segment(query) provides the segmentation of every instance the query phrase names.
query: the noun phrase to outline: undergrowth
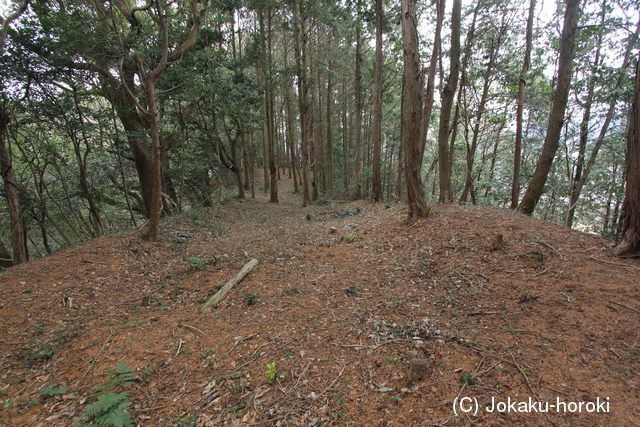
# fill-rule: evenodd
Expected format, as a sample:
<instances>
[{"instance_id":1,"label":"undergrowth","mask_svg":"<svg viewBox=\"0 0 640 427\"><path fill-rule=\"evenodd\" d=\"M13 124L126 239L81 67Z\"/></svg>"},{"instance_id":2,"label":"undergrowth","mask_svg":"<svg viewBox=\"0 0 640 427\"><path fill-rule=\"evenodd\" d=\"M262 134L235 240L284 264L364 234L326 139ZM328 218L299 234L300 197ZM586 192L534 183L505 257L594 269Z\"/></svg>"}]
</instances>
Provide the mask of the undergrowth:
<instances>
[{"instance_id":1,"label":"undergrowth","mask_svg":"<svg viewBox=\"0 0 640 427\"><path fill-rule=\"evenodd\" d=\"M97 396L97 400L87 405L79 418L74 421L74 427L132 427L135 425L133 421L129 410L131 403L128 399L129 391L119 391L128 386L134 384L136 377L130 367L123 360L117 364L115 369L110 371L110 378L106 381L104 385L97 387L96 391L101 393Z\"/></svg>"}]
</instances>

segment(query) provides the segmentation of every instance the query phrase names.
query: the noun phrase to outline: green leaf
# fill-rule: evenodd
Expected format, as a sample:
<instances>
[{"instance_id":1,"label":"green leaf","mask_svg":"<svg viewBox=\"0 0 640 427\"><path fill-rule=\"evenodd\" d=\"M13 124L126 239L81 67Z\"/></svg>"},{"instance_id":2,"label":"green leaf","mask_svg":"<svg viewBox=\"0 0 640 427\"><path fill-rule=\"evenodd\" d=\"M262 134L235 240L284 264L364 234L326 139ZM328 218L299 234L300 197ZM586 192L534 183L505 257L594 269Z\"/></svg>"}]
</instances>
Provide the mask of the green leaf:
<instances>
[{"instance_id":1,"label":"green leaf","mask_svg":"<svg viewBox=\"0 0 640 427\"><path fill-rule=\"evenodd\" d=\"M233 413L237 412L242 409L246 407L246 404L242 403L233 407L228 410L228 413Z\"/></svg>"},{"instance_id":2,"label":"green leaf","mask_svg":"<svg viewBox=\"0 0 640 427\"><path fill-rule=\"evenodd\" d=\"M51 396L58 395L62 395L66 393L67 391L67 386L63 386L57 387L57 384L53 384L51 385L46 387L39 392L40 397L41 396L46 395Z\"/></svg>"}]
</instances>

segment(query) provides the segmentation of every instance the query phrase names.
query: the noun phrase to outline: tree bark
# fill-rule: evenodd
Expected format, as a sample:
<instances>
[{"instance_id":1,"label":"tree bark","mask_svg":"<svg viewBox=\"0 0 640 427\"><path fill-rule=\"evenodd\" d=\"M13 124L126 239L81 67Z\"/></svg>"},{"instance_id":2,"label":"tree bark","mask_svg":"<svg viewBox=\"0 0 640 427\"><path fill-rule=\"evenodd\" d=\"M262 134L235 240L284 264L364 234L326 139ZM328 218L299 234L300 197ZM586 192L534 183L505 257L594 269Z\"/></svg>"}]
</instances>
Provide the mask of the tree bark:
<instances>
[{"instance_id":1,"label":"tree bark","mask_svg":"<svg viewBox=\"0 0 640 427\"><path fill-rule=\"evenodd\" d=\"M16 178L11 159L6 143L6 132L9 122L9 115L3 104L0 100L0 170L3 180L5 189L5 193L9 210L11 234L11 243L13 255L13 264L20 264L27 261L27 256L25 242L25 236L21 214Z\"/></svg>"},{"instance_id":2,"label":"tree bark","mask_svg":"<svg viewBox=\"0 0 640 427\"><path fill-rule=\"evenodd\" d=\"M422 95L423 87L420 69L420 62L418 46L417 21L415 7L415 0L402 0L402 27L404 72L403 101L403 113L402 117L403 141L405 152L405 158L408 212L408 220L412 221L428 215L429 209L426 205L421 177L420 127L422 110Z\"/></svg>"},{"instance_id":3,"label":"tree bark","mask_svg":"<svg viewBox=\"0 0 640 427\"><path fill-rule=\"evenodd\" d=\"M203 311L208 308L213 306L214 307L220 302L233 287L244 279L253 269L258 263L258 259L253 259L247 263L240 271L203 305L200 311Z\"/></svg>"},{"instance_id":4,"label":"tree bark","mask_svg":"<svg viewBox=\"0 0 640 427\"><path fill-rule=\"evenodd\" d=\"M564 17L564 24L560 41L560 48L557 85L552 104L547 131L541 154L532 178L517 210L528 215L532 214L541 196L558 147L561 131L563 126L571 79L575 37L576 35L578 18L580 14L580 0L566 0L566 9Z\"/></svg>"},{"instance_id":5,"label":"tree bark","mask_svg":"<svg viewBox=\"0 0 640 427\"><path fill-rule=\"evenodd\" d=\"M623 257L633 257L640 256L640 56L636 65L636 73L634 93L630 113L625 166L626 170L626 181L625 198L621 215L620 220L623 236L616 250L617 255Z\"/></svg>"}]
</instances>

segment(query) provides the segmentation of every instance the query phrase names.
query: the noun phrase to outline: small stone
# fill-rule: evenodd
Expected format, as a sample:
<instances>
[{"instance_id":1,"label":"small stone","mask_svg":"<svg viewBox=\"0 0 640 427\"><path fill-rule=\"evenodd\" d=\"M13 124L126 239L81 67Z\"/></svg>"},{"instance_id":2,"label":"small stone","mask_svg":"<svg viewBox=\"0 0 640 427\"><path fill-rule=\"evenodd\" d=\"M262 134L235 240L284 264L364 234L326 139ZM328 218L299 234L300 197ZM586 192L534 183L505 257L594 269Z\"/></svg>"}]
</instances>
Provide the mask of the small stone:
<instances>
[{"instance_id":1,"label":"small stone","mask_svg":"<svg viewBox=\"0 0 640 427\"><path fill-rule=\"evenodd\" d=\"M356 237L356 235L355 234L351 234L345 238L344 241L344 242L348 244L354 241Z\"/></svg>"},{"instance_id":2,"label":"small stone","mask_svg":"<svg viewBox=\"0 0 640 427\"><path fill-rule=\"evenodd\" d=\"M330 227L328 231L328 234L337 234L338 229L334 227Z\"/></svg>"}]
</instances>

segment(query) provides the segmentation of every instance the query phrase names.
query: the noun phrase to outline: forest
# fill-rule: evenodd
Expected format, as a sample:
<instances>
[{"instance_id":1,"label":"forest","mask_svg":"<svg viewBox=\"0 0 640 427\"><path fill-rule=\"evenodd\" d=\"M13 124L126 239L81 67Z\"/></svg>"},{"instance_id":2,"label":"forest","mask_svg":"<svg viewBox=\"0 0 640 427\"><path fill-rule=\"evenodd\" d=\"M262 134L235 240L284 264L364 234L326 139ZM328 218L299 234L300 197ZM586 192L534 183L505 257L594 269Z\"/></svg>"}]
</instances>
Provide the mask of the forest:
<instances>
[{"instance_id":1,"label":"forest","mask_svg":"<svg viewBox=\"0 0 640 427\"><path fill-rule=\"evenodd\" d=\"M638 0L399 0L0 0L0 421L16 426L193 427L238 426L322 427L335 426L637 426L640 352L640 9Z\"/></svg>"},{"instance_id":2,"label":"forest","mask_svg":"<svg viewBox=\"0 0 640 427\"><path fill-rule=\"evenodd\" d=\"M625 234L625 190L628 173L632 102L639 47L640 16L637 2L626 0L570 0L553 2L489 0L416 2L301 0L159 0L137 1L18 0L3 2L0 69L0 158L4 183L0 205L0 258L5 267L40 257L95 237L146 224L147 238L156 239L160 218L266 193L277 204L280 180L290 179L303 207L326 200L368 199L377 202L407 201L410 217L425 216L433 203L479 204L513 209L566 227L619 239Z\"/></svg>"}]
</instances>

